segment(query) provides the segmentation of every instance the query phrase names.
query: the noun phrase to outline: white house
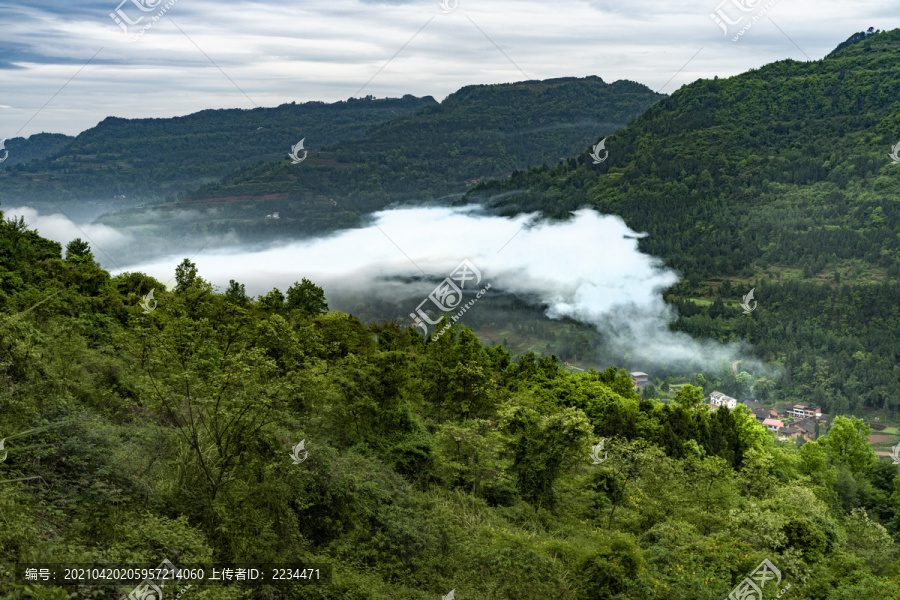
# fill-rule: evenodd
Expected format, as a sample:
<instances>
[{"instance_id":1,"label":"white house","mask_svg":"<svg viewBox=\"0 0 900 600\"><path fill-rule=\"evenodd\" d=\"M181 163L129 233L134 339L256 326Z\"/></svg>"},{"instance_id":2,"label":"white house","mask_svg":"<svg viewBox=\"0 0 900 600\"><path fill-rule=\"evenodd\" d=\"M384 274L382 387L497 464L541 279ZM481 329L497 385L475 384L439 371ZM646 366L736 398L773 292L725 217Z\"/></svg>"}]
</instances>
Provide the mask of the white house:
<instances>
[{"instance_id":1,"label":"white house","mask_svg":"<svg viewBox=\"0 0 900 600\"><path fill-rule=\"evenodd\" d=\"M735 410L738 400L723 393L715 391L710 394L710 399L711 405L718 406L726 406L730 410Z\"/></svg>"}]
</instances>

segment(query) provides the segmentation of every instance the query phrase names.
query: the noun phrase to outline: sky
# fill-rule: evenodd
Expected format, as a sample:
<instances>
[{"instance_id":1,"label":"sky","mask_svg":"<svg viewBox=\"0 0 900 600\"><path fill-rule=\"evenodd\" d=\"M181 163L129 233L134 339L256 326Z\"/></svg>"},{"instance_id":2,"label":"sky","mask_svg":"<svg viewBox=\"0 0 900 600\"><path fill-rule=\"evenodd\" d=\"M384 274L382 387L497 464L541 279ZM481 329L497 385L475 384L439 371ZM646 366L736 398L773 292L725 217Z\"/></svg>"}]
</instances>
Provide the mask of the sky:
<instances>
[{"instance_id":1,"label":"sky","mask_svg":"<svg viewBox=\"0 0 900 600\"><path fill-rule=\"evenodd\" d=\"M316 100L332 102L371 94L376 97L432 96L439 101L463 86L593 74L609 82L627 78L667 94L699 78L728 77L780 59L818 60L855 32L870 28L891 29L900 26L900 3L824 0L595 0L564 2L517 0L373 0L305 0L296 2L183 0L32 0L22 3L0 0L0 139L46 132L76 134L111 116L130 118L173 117L211 108L250 108Z\"/></svg>"}]
</instances>

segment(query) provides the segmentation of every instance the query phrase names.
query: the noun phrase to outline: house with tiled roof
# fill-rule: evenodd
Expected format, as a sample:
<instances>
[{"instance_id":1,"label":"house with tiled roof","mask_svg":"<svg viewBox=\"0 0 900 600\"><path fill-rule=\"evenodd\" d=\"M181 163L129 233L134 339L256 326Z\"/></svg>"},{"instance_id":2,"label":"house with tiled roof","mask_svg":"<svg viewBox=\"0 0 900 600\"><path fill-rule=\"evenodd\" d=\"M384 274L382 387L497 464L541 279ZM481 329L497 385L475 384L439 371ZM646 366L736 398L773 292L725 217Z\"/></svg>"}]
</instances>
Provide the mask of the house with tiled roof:
<instances>
[{"instance_id":1,"label":"house with tiled roof","mask_svg":"<svg viewBox=\"0 0 900 600\"><path fill-rule=\"evenodd\" d=\"M773 432L777 432L785 426L782 420L768 418L761 423L768 429Z\"/></svg>"}]
</instances>

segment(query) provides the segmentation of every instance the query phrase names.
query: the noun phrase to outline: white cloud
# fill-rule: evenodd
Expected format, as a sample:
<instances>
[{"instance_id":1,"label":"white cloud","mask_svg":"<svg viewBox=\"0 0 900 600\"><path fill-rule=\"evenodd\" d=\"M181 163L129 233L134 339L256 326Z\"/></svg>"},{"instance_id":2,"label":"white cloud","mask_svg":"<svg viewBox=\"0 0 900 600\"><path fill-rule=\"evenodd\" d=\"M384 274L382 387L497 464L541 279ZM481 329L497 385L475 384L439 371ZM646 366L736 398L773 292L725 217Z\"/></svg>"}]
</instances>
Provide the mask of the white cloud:
<instances>
[{"instance_id":1,"label":"white cloud","mask_svg":"<svg viewBox=\"0 0 900 600\"><path fill-rule=\"evenodd\" d=\"M678 281L678 275L655 258L638 251L637 236L619 218L581 209L567 222L537 221L536 214L507 218L483 215L476 207L459 208L411 208L374 213L372 225L302 242L292 242L257 251L240 247L198 253L185 250L140 264L127 266L123 270L145 272L170 285L176 265L193 254L201 276L224 290L231 278L246 285L249 295L263 294L277 286L282 291L305 276L323 287L327 295L391 301L401 298L423 298L464 259L470 260L483 274L482 285L489 282L492 290L510 293L548 307L547 315L552 318L568 317L596 326L613 352L630 353L634 360L659 365L684 366L693 359L693 365L720 363L736 357L741 347L697 342L685 334L669 332L668 325L676 316L662 298L662 292ZM383 317L407 320L419 300L412 300L402 313Z\"/></svg>"},{"instance_id":2,"label":"white cloud","mask_svg":"<svg viewBox=\"0 0 900 600\"><path fill-rule=\"evenodd\" d=\"M28 207L3 207L3 218L14 218L23 217L29 229L36 230L42 237L61 243L64 249L67 243L75 239L80 238L89 242L96 259L108 263L110 255L115 256L116 251L133 242L132 236L105 225L83 223L77 224L61 213L42 215L36 210Z\"/></svg>"}]
</instances>

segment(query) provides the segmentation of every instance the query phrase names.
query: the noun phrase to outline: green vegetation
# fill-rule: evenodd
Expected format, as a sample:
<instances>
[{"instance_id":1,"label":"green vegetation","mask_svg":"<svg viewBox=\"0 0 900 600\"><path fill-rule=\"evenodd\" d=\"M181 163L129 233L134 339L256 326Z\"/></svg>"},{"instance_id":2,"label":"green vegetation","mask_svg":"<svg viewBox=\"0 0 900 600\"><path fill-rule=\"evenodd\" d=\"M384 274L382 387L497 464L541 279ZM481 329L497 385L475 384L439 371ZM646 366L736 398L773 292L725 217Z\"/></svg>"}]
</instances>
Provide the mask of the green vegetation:
<instances>
[{"instance_id":1,"label":"green vegetation","mask_svg":"<svg viewBox=\"0 0 900 600\"><path fill-rule=\"evenodd\" d=\"M0 593L5 598L67 598L64 589L14 585L10 573L15 561L145 563L259 562L306 561L333 564L333 585L265 594L263 590L198 586L189 591L196 598L435 599L455 588L457 598L692 600L721 600L766 557L778 567L791 588L782 599L900 600L900 477L894 464L876 461L865 440L870 431L859 420L838 418L828 435L799 449L777 442L742 408L710 412L698 404L703 390L685 384L670 405L636 397L629 375L614 368L569 375L553 357L519 356L481 344L470 329L457 326L434 341L394 322L366 325L351 315L330 311L320 288L306 279L251 300L237 281L218 294L188 259L177 267L173 291L140 272L111 276L96 265L90 247L76 239L66 250L26 229L20 221L0 221L0 429L9 455L0 465ZM111 587L83 585L74 597L118 597ZM292 465L290 448L305 439L308 459ZM605 437L604 461L592 465L589 448ZM153 289L158 306L144 312L139 301Z\"/></svg>"},{"instance_id":2,"label":"green vegetation","mask_svg":"<svg viewBox=\"0 0 900 600\"><path fill-rule=\"evenodd\" d=\"M194 234L225 234L233 230L245 240L268 240L274 237L315 233L358 225L362 216L396 202L431 200L462 194L484 178L505 178L514 170L557 161L576 152L598 136L611 134L663 97L642 85L622 80L608 85L596 76L465 87L438 103L431 103L364 132L310 153L300 165L293 164L284 153L266 157L267 162L237 170L218 182L216 178L188 193L183 201L149 209L134 209L105 216L101 221L111 227L151 221L160 235L177 237ZM203 211L197 218L183 218L183 209ZM279 220L265 220L264 215L279 212Z\"/></svg>"},{"instance_id":3,"label":"green vegetation","mask_svg":"<svg viewBox=\"0 0 900 600\"><path fill-rule=\"evenodd\" d=\"M408 95L400 99L375 99L369 97L328 104L322 102L292 103L273 108L206 110L182 117L163 119L126 119L110 117L53 151L43 153L41 159L0 169L0 194L8 203L85 200L110 200L122 195L132 204L173 200L184 190L218 180L235 169L262 161L283 159L301 138L306 138L305 149L316 151L339 140L362 135L370 128L435 102L432 97L418 98ZM15 140L10 140L10 159L14 158Z\"/></svg>"},{"instance_id":4,"label":"green vegetation","mask_svg":"<svg viewBox=\"0 0 900 600\"><path fill-rule=\"evenodd\" d=\"M683 274L685 279L666 294L681 314L675 328L699 337L750 342L759 358L786 371L770 393L775 398L821 405L830 414L848 414L866 409L900 411L900 311L898 307L900 263L900 168L887 156L900 135L900 30L858 35L823 60L806 63L785 60L727 79L701 80L683 87L606 140L609 159L595 166L586 151L562 165L515 173L508 181L485 183L468 195L467 201L490 201L503 213L539 210L552 217L566 218L571 210L586 206L620 216L635 230L649 233L639 245ZM744 316L738 303L753 288L759 308Z\"/></svg>"},{"instance_id":5,"label":"green vegetation","mask_svg":"<svg viewBox=\"0 0 900 600\"><path fill-rule=\"evenodd\" d=\"M4 141L5 150L9 154L0 165L0 172L14 165L45 158L59 151L74 139L72 136L50 133L31 134L28 138L11 138Z\"/></svg>"},{"instance_id":6,"label":"green vegetation","mask_svg":"<svg viewBox=\"0 0 900 600\"><path fill-rule=\"evenodd\" d=\"M608 84L595 76L583 78L566 78L508 84L466 86L442 101L393 120L356 139L341 141L306 160L301 171L285 159L238 171L219 183L192 191L189 197L198 198L290 192L295 195L325 195L361 211L370 212L396 201L432 199L466 191L474 182L486 178L503 178L513 170L553 163L582 149L587 141L613 133L663 97L638 83L623 81Z\"/></svg>"}]
</instances>

